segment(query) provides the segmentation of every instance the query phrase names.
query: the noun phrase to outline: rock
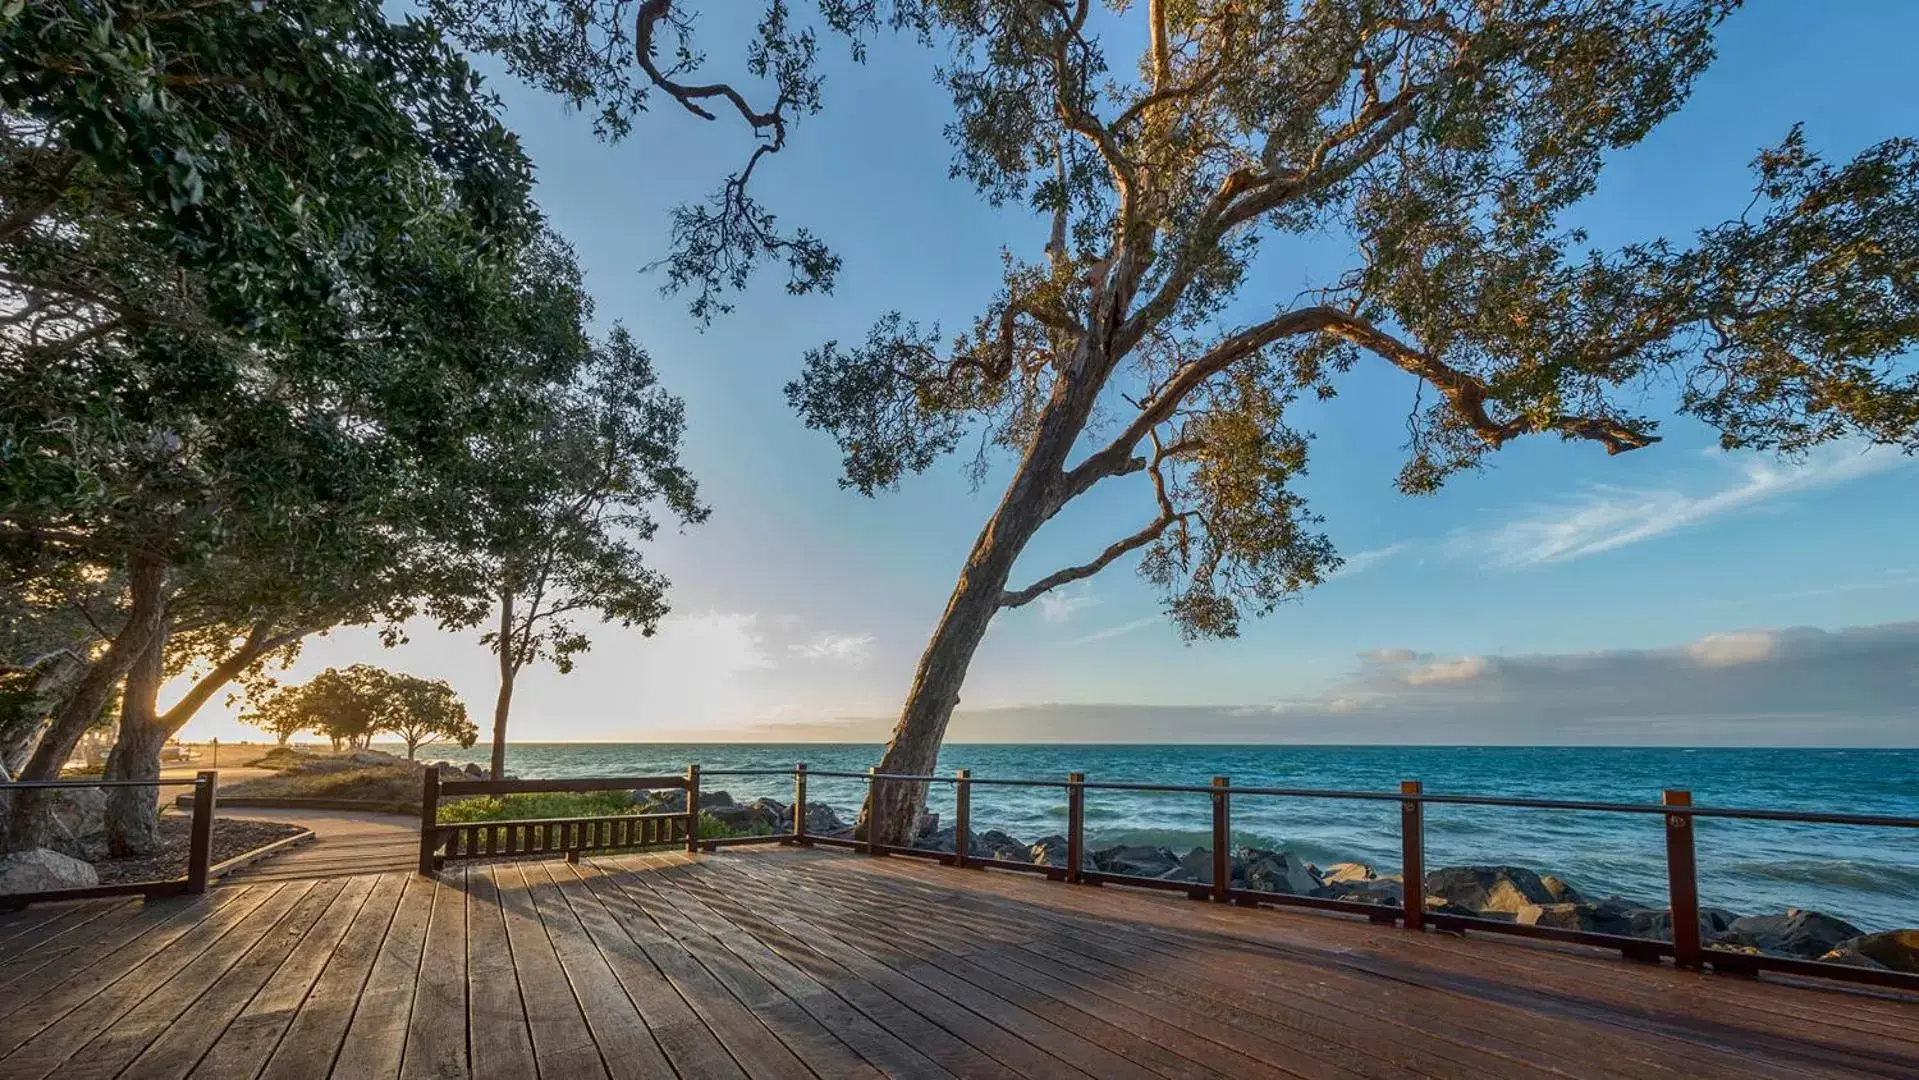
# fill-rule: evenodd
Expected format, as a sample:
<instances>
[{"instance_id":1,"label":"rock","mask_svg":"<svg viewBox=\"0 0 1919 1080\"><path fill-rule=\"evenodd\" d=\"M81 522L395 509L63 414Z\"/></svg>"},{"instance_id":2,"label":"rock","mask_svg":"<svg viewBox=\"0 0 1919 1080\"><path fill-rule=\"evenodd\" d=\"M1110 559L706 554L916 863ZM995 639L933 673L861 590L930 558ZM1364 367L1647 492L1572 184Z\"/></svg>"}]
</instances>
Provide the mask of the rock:
<instances>
[{"instance_id":1,"label":"rock","mask_svg":"<svg viewBox=\"0 0 1919 1080\"><path fill-rule=\"evenodd\" d=\"M1205 884L1212 884L1214 880L1212 850L1195 846L1187 855L1180 859L1180 870L1174 877L1190 880ZM1237 877L1237 867L1232 866L1229 858L1229 876Z\"/></svg>"},{"instance_id":2,"label":"rock","mask_svg":"<svg viewBox=\"0 0 1919 1080\"><path fill-rule=\"evenodd\" d=\"M1585 902L1584 897L1580 894L1569 884L1559 877L1552 875L1543 875L1540 879L1541 884L1557 903L1571 903L1576 904Z\"/></svg>"},{"instance_id":3,"label":"rock","mask_svg":"<svg viewBox=\"0 0 1919 1080\"><path fill-rule=\"evenodd\" d=\"M772 831L777 819L760 808L728 804L702 808L703 816L711 817L730 830L752 834L766 834Z\"/></svg>"},{"instance_id":4,"label":"rock","mask_svg":"<svg viewBox=\"0 0 1919 1080\"><path fill-rule=\"evenodd\" d=\"M1595 903L1572 901L1522 905L1514 914L1514 921L1521 924L1617 935L1633 935L1633 916L1642 909L1620 897L1611 897Z\"/></svg>"},{"instance_id":5,"label":"rock","mask_svg":"<svg viewBox=\"0 0 1919 1080\"><path fill-rule=\"evenodd\" d=\"M972 854L976 857L1019 862L1031 861L1030 845L1000 830L988 830L974 837Z\"/></svg>"},{"instance_id":6,"label":"rock","mask_svg":"<svg viewBox=\"0 0 1919 1080\"><path fill-rule=\"evenodd\" d=\"M1374 868L1365 864L1345 862L1330 865L1320 872L1321 880L1327 885L1376 880L1377 874Z\"/></svg>"},{"instance_id":7,"label":"rock","mask_svg":"<svg viewBox=\"0 0 1919 1080\"><path fill-rule=\"evenodd\" d=\"M1536 873L1523 867L1501 866L1470 866L1443 868L1426 875L1425 894L1476 913L1514 913L1526 905L1544 905L1558 902Z\"/></svg>"},{"instance_id":8,"label":"rock","mask_svg":"<svg viewBox=\"0 0 1919 1080\"><path fill-rule=\"evenodd\" d=\"M46 839L47 848L76 859L87 857L90 842L98 839L105 833L105 815L108 798L105 791L97 788L77 788L73 789L57 789L49 793L46 803L50 811L49 829Z\"/></svg>"},{"instance_id":9,"label":"rock","mask_svg":"<svg viewBox=\"0 0 1919 1080\"><path fill-rule=\"evenodd\" d=\"M649 789L637 789L631 792L631 797L635 805L645 814L685 813L685 792L680 789L653 790Z\"/></svg>"},{"instance_id":10,"label":"rock","mask_svg":"<svg viewBox=\"0 0 1919 1080\"><path fill-rule=\"evenodd\" d=\"M922 810L917 821L915 832L915 837L924 837L939 830L939 814Z\"/></svg>"},{"instance_id":11,"label":"rock","mask_svg":"<svg viewBox=\"0 0 1919 1080\"><path fill-rule=\"evenodd\" d=\"M1067 865L1068 839L1058 833L1040 838L1028 847L1029 859L1036 864L1063 867Z\"/></svg>"},{"instance_id":12,"label":"rock","mask_svg":"<svg viewBox=\"0 0 1919 1080\"><path fill-rule=\"evenodd\" d=\"M1861 930L1844 921L1822 913L1794 908L1781 915L1749 916L1732 920L1719 939L1728 944L1748 946L1767 952L1807 958L1822 957L1850 940L1865 936Z\"/></svg>"},{"instance_id":13,"label":"rock","mask_svg":"<svg viewBox=\"0 0 1919 1080\"><path fill-rule=\"evenodd\" d=\"M1183 871L1180 857L1166 847L1140 846L1116 846L1092 853L1095 868L1108 873L1155 878L1163 878L1176 871Z\"/></svg>"},{"instance_id":14,"label":"rock","mask_svg":"<svg viewBox=\"0 0 1919 1080\"><path fill-rule=\"evenodd\" d=\"M790 829L791 811L788 805L769 798L759 797L749 804L750 807L763 813L773 822L776 828Z\"/></svg>"},{"instance_id":15,"label":"rock","mask_svg":"<svg viewBox=\"0 0 1919 1080\"><path fill-rule=\"evenodd\" d=\"M917 849L951 853L956 850L956 841L955 830L951 825L919 838L914 845Z\"/></svg>"},{"instance_id":16,"label":"rock","mask_svg":"<svg viewBox=\"0 0 1919 1080\"><path fill-rule=\"evenodd\" d=\"M1235 856L1235 876L1243 879L1247 888L1259 891L1303 895L1312 895L1325 883L1302 859L1284 852L1255 849L1241 849Z\"/></svg>"},{"instance_id":17,"label":"rock","mask_svg":"<svg viewBox=\"0 0 1919 1080\"><path fill-rule=\"evenodd\" d=\"M715 807L726 807L736 805L732 796L726 790L716 790L712 791L701 791L699 798L699 807L703 810Z\"/></svg>"},{"instance_id":18,"label":"rock","mask_svg":"<svg viewBox=\"0 0 1919 1080\"><path fill-rule=\"evenodd\" d=\"M98 875L91 864L47 848L36 848L0 857L0 895L94 887L99 884Z\"/></svg>"},{"instance_id":19,"label":"rock","mask_svg":"<svg viewBox=\"0 0 1919 1080\"><path fill-rule=\"evenodd\" d=\"M468 763L461 770L466 776L474 778L483 778L485 771L478 763Z\"/></svg>"},{"instance_id":20,"label":"rock","mask_svg":"<svg viewBox=\"0 0 1919 1080\"><path fill-rule=\"evenodd\" d=\"M841 820L835 810L827 804L819 802L808 802L805 807L806 821L806 831L813 835L832 835L850 831L852 825Z\"/></svg>"},{"instance_id":21,"label":"rock","mask_svg":"<svg viewBox=\"0 0 1919 1080\"><path fill-rule=\"evenodd\" d=\"M1672 939L1672 922L1670 908L1640 907L1631 912L1630 935L1668 941ZM1734 912L1715 908L1701 908L1699 914L1701 939L1716 940L1739 918Z\"/></svg>"},{"instance_id":22,"label":"rock","mask_svg":"<svg viewBox=\"0 0 1919 1080\"><path fill-rule=\"evenodd\" d=\"M1351 880L1327 884L1313 891L1311 895L1326 898L1384 906L1400 906L1403 900L1403 885L1398 877L1369 880Z\"/></svg>"},{"instance_id":23,"label":"rock","mask_svg":"<svg viewBox=\"0 0 1919 1080\"><path fill-rule=\"evenodd\" d=\"M404 758L383 752L368 749L355 751L347 759L356 765L371 766L388 766L400 764L413 764Z\"/></svg>"},{"instance_id":24,"label":"rock","mask_svg":"<svg viewBox=\"0 0 1919 1080\"><path fill-rule=\"evenodd\" d=\"M1919 929L1900 929L1863 935L1846 940L1819 958L1823 961L1861 966L1878 967L1901 972L1919 974Z\"/></svg>"}]
</instances>

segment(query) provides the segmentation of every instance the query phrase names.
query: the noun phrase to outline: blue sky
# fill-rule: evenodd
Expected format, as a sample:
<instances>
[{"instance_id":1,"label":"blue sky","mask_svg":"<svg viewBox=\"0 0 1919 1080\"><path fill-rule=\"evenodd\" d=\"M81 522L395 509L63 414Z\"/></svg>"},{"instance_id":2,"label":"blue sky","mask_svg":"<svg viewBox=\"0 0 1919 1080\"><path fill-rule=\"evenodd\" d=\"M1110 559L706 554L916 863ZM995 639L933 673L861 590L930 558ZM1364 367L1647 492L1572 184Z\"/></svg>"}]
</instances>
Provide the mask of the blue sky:
<instances>
[{"instance_id":1,"label":"blue sky","mask_svg":"<svg viewBox=\"0 0 1919 1080\"><path fill-rule=\"evenodd\" d=\"M886 310L953 327L968 322L999 283L1001 245L1032 255L1046 226L1022 211L993 211L947 175L946 101L928 77L934 57L909 46L877 48L869 65L831 68L824 113L799 125L789 150L763 164L761 196L787 220L817 229L846 259L834 296L789 298L769 275L705 331L640 268L664 251L667 209L704 194L745 157L745 132L662 107L617 146L596 142L587 120L499 75L492 78L539 169L539 198L559 230L576 244L603 321L626 321L689 407L688 458L715 513L707 525L659 541L653 556L674 581L674 615L651 641L608 628L572 676L530 671L516 699L516 737L550 739L870 735L886 727L965 553L1006 478L1003 466L974 492L955 459L873 501L837 488L837 449L799 424L781 397L806 347L858 336ZM1083 587L998 618L974 665L961 711L1022 707L1019 731L1033 738L1096 736L1098 720L1045 705L1224 706L1263 718L1219 736L1288 739L1287 709L1331 701L1379 676L1379 656L1467 684L1517 657L1718 655L1730 640L1740 664L1777 661L1785 627L1860 628L1919 620L1918 470L1900 456L1837 445L1798 464L1715 452L1711 431L1675 420L1657 447L1611 459L1592 446L1536 440L1513 445L1433 498L1409 499L1393 491L1414 384L1403 373L1364 364L1344 379L1339 398L1306 414L1317 438L1304 488L1350 566L1340 577L1228 641L1182 645L1127 562ZM1866 2L1838 5L1767 4L1735 14L1720 34L1720 58L1682 112L1613 164L1577 218L1603 246L1685 232L1739 213L1750 191L1746 162L1801 120L1814 147L1838 160L1887 135L1910 134L1919 81L1909 57L1919 6ZM395 652L358 630L314 640L290 678L361 659L452 681L477 715L491 711L492 665L474 635L449 636L422 626ZM1041 533L1014 576L1023 580L1084 559L1152 516L1146 485L1118 481L1076 504ZM1811 718L1767 741L1919 742L1919 668L1881 707L1855 702L1852 719ZM1342 263L1343 247L1329 238L1267 250L1239 313L1259 312ZM1748 729L1715 725L1709 699L1670 732L1677 741L1750 741ZM1387 696L1364 741L1419 740L1416 722ZM207 712L186 734L246 737L228 713ZM716 17L707 51L723 57Z\"/></svg>"}]
</instances>

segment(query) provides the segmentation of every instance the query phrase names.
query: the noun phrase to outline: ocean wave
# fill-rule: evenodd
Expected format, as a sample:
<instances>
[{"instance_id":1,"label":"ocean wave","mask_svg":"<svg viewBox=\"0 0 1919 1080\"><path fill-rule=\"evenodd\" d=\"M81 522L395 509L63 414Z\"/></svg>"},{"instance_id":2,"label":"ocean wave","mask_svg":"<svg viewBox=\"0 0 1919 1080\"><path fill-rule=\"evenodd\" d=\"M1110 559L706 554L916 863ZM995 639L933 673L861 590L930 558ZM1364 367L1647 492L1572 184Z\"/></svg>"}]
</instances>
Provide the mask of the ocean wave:
<instances>
[{"instance_id":1,"label":"ocean wave","mask_svg":"<svg viewBox=\"0 0 1919 1080\"><path fill-rule=\"evenodd\" d=\"M1919 894L1919 867L1851 860L1817 859L1792 860L1742 860L1730 863L1724 869L1745 878L1801 884L1834 886L1865 892L1883 893L1911 897Z\"/></svg>"}]
</instances>

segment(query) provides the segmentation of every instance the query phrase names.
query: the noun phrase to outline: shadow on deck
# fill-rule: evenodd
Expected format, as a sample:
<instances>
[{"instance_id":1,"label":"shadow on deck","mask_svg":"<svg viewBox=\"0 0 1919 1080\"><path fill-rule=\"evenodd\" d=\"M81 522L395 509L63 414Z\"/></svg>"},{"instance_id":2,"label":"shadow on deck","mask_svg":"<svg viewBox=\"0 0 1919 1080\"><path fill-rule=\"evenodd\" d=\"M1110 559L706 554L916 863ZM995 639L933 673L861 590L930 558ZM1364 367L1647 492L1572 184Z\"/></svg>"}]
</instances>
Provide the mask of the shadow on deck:
<instances>
[{"instance_id":1,"label":"shadow on deck","mask_svg":"<svg viewBox=\"0 0 1919 1080\"><path fill-rule=\"evenodd\" d=\"M1332 917L1222 907L1118 889L1069 888L1023 877L813 850L785 849L500 864L447 871L436 881L395 872L332 879L245 882L188 900L69 903L0 917L0 1077L159 1076L796 1077L901 1076L1154 1077L1919 1077L1919 1001L1909 997L1674 971L1568 949L1399 931Z\"/></svg>"}]
</instances>

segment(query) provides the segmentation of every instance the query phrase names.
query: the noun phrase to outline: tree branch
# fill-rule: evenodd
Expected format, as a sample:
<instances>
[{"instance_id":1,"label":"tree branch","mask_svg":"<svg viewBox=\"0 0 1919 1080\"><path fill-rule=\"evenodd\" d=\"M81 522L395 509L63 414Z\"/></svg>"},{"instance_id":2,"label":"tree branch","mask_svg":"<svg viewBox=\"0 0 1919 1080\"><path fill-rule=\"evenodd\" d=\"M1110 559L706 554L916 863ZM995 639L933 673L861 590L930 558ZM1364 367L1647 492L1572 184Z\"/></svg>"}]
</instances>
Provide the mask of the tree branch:
<instances>
[{"instance_id":1,"label":"tree branch","mask_svg":"<svg viewBox=\"0 0 1919 1080\"><path fill-rule=\"evenodd\" d=\"M1002 592L999 602L1001 608L1016 608L1026 604L1058 586L1093 576L1122 556L1155 540L1182 515L1162 513L1159 518L1141 530L1111 545L1091 562L1057 571L1023 589Z\"/></svg>"}]
</instances>

